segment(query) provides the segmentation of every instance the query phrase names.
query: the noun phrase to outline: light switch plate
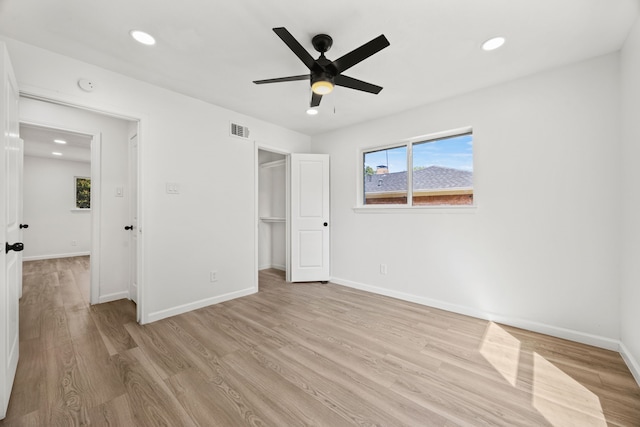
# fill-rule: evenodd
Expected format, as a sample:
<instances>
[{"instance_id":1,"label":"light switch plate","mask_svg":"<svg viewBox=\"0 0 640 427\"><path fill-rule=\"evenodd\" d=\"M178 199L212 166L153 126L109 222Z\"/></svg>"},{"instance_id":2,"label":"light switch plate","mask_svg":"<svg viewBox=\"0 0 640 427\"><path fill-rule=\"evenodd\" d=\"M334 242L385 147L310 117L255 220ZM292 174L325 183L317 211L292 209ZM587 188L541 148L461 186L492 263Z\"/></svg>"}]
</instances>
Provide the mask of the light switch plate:
<instances>
[{"instance_id":1,"label":"light switch plate","mask_svg":"<svg viewBox=\"0 0 640 427\"><path fill-rule=\"evenodd\" d=\"M166 193L169 194L179 194L180 192L180 185L177 183L171 183L167 182L166 185Z\"/></svg>"}]
</instances>

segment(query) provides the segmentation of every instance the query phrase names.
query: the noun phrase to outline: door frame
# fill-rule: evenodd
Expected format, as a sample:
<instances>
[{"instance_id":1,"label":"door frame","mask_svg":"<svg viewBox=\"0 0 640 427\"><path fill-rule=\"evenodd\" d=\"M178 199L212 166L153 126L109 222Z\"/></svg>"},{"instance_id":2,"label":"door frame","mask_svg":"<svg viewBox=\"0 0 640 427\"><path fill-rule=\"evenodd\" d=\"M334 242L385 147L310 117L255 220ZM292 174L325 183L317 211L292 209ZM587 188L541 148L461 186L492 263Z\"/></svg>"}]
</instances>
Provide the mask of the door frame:
<instances>
[{"instance_id":1,"label":"door frame","mask_svg":"<svg viewBox=\"0 0 640 427\"><path fill-rule=\"evenodd\" d=\"M128 143L128 182L130 194L133 192L131 183L135 174L136 189L139 189L139 168L138 164L139 158L139 147L138 128L136 132L129 136ZM136 244L135 251L136 266L137 268L139 254L138 250L139 242L138 234L139 222L138 211L139 213L139 195L136 190L136 197L134 203L129 202L129 207L128 211L129 219L133 217L134 211L136 218L136 228L130 231L135 234L130 237L129 241L130 243L135 239ZM138 276L138 271L132 271L130 266L129 277L129 299L133 300L136 304L139 299ZM131 143L135 137L136 149L136 164L132 162L132 151ZM135 299L133 298L132 285L134 281L136 285L135 292ZM131 267L131 256L132 252L129 248L129 261ZM128 225L133 225L130 221Z\"/></svg>"},{"instance_id":2,"label":"door frame","mask_svg":"<svg viewBox=\"0 0 640 427\"><path fill-rule=\"evenodd\" d=\"M137 265L136 272L138 279L138 295L136 319L138 323L143 324L148 323L148 314L146 308L146 280L145 236L142 231L146 219L143 200L145 184L143 179L144 163L144 136L148 131L148 125L150 121L147 115L139 112L132 111L114 110L113 107L97 103L89 104L87 100L79 101L77 97L63 94L38 87L25 84L19 86L19 96L24 97L80 109L121 119L137 122L138 148L138 166L137 170L138 180L138 216L139 238L137 250ZM99 279L95 282L99 285ZM99 226L97 232L99 236Z\"/></svg>"},{"instance_id":3,"label":"door frame","mask_svg":"<svg viewBox=\"0 0 640 427\"><path fill-rule=\"evenodd\" d=\"M259 227L260 223L259 210L259 175L260 171L259 158L259 150L266 151L286 156L285 157L285 247L285 258L286 280L289 281L290 277L290 240L289 236L290 206L290 196L289 192L290 186L290 159L291 151L254 141L254 236L254 286L256 293L259 289Z\"/></svg>"},{"instance_id":4,"label":"door frame","mask_svg":"<svg viewBox=\"0 0 640 427\"><path fill-rule=\"evenodd\" d=\"M90 150L91 150L90 158L91 198L90 202L91 206L91 226L90 237L91 241L90 248L90 303L95 304L99 303L99 291L100 263L98 262L100 254L100 241L101 195L101 132L93 130L84 130L60 126L53 123L36 120L25 120L19 119L20 124L36 126L53 130L58 130L82 134L91 136Z\"/></svg>"}]
</instances>

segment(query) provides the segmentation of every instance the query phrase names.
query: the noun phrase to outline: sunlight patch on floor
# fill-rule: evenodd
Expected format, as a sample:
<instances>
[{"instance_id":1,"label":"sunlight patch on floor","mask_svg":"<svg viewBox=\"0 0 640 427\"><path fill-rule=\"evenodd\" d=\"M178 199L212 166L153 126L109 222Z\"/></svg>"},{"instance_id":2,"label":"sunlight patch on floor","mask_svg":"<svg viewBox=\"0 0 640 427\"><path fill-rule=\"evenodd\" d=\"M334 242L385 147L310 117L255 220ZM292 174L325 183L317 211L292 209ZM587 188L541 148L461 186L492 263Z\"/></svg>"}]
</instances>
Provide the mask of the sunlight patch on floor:
<instances>
[{"instance_id":1,"label":"sunlight patch on floor","mask_svg":"<svg viewBox=\"0 0 640 427\"><path fill-rule=\"evenodd\" d=\"M532 386L532 405L554 427L574 426L579 427L606 427L607 423L598 396L539 354L533 351L533 366L531 382ZM520 368L521 342L495 323L490 322L487 327L479 350L482 355L493 367L511 386L516 387ZM531 372L528 366L523 366L523 372Z\"/></svg>"},{"instance_id":2,"label":"sunlight patch on floor","mask_svg":"<svg viewBox=\"0 0 640 427\"><path fill-rule=\"evenodd\" d=\"M520 341L511 335L495 323L490 322L484 335L480 349L482 355L511 385L515 387L518 374L518 369L520 353Z\"/></svg>"},{"instance_id":3,"label":"sunlight patch on floor","mask_svg":"<svg viewBox=\"0 0 640 427\"><path fill-rule=\"evenodd\" d=\"M534 353L533 390L533 406L554 426L578 426L582 427L593 426L607 426L599 398L585 387L537 353Z\"/></svg>"}]
</instances>

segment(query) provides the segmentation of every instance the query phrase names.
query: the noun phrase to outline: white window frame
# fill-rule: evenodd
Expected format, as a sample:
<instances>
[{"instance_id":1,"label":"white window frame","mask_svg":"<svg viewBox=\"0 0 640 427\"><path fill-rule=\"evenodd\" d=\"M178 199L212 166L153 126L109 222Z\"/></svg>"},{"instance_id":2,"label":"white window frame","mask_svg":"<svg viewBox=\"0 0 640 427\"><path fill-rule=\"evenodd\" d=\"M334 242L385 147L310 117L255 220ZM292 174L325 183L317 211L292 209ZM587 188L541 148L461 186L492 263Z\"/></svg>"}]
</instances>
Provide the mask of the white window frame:
<instances>
[{"instance_id":1,"label":"white window frame","mask_svg":"<svg viewBox=\"0 0 640 427\"><path fill-rule=\"evenodd\" d=\"M460 128L413 137L393 143L372 147L366 147L358 150L357 154L358 156L357 166L358 168L356 184L357 203L353 210L357 213L391 213L400 212L423 213L467 213L475 211L478 205L476 194L475 181L473 191L473 204L456 206L449 205L413 206L413 145L419 143L442 139L467 134L473 134L473 128L469 126ZM362 172L364 169L364 157L365 153L393 148L403 147L406 146L407 164L407 205L382 204L378 205L364 205L364 183ZM475 145L474 147L474 179L475 177Z\"/></svg>"}]
</instances>

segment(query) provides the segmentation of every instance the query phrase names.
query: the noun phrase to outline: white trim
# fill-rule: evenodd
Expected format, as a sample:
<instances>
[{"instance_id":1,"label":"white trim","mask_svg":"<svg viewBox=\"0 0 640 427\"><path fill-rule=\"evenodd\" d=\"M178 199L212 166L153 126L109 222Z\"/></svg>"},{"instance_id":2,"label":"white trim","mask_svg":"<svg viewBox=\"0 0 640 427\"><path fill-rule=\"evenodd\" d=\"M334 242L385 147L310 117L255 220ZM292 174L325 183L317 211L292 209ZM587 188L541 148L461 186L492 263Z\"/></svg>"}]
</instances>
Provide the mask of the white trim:
<instances>
[{"instance_id":1,"label":"white trim","mask_svg":"<svg viewBox=\"0 0 640 427\"><path fill-rule=\"evenodd\" d=\"M214 297L204 299L190 303L154 312L149 313L147 319L149 323L202 308L234 299L253 294L257 292L257 288L252 287L243 290L237 291Z\"/></svg>"},{"instance_id":2,"label":"white trim","mask_svg":"<svg viewBox=\"0 0 640 427\"><path fill-rule=\"evenodd\" d=\"M88 251L84 252L70 253L59 254L47 255L39 255L27 257L23 257L23 261L32 261L52 259L61 258L65 258L83 256L90 256L91 253Z\"/></svg>"},{"instance_id":3,"label":"white trim","mask_svg":"<svg viewBox=\"0 0 640 427\"><path fill-rule=\"evenodd\" d=\"M129 297L129 290L100 296L97 303L101 304L104 303L118 300L123 299L128 299Z\"/></svg>"},{"instance_id":4,"label":"white trim","mask_svg":"<svg viewBox=\"0 0 640 427\"><path fill-rule=\"evenodd\" d=\"M381 205L370 205L364 206L353 207L352 210L356 213L373 213L378 214L382 213L387 214L401 213L404 214L408 213L415 214L472 214L476 213L478 206L474 205L448 206L416 206L394 205L385 205L385 207L378 207Z\"/></svg>"},{"instance_id":5,"label":"white trim","mask_svg":"<svg viewBox=\"0 0 640 427\"><path fill-rule=\"evenodd\" d=\"M632 374L639 386L640 386L640 364L634 358L631 353L622 341L619 344L619 352L621 356L627 365Z\"/></svg>"},{"instance_id":6,"label":"white trim","mask_svg":"<svg viewBox=\"0 0 640 427\"><path fill-rule=\"evenodd\" d=\"M99 132L94 134L91 143L91 192L90 196L91 214L91 249L90 268L90 300L91 304L95 304L99 301L100 295L100 260L101 234L100 230L101 222L101 190L102 186L101 181L101 133Z\"/></svg>"},{"instance_id":7,"label":"white trim","mask_svg":"<svg viewBox=\"0 0 640 427\"><path fill-rule=\"evenodd\" d=\"M364 284L334 277L331 282L344 286L419 304L477 318L504 324L560 338L598 347L610 350L618 351L620 347L620 342L616 340L604 337L541 323L535 322L528 320L508 317L486 312L472 308L423 297L379 287Z\"/></svg>"}]
</instances>

